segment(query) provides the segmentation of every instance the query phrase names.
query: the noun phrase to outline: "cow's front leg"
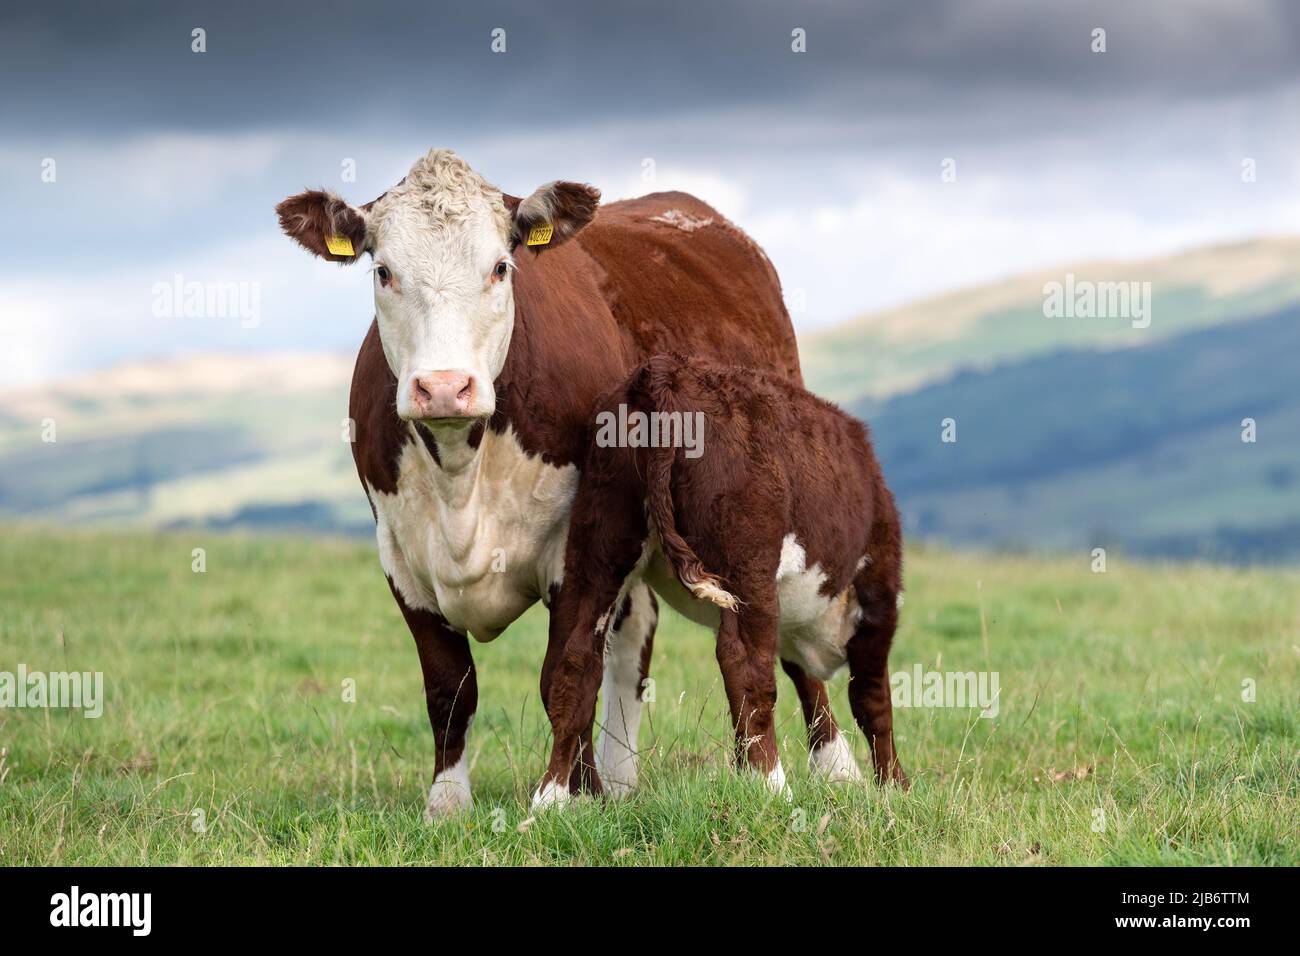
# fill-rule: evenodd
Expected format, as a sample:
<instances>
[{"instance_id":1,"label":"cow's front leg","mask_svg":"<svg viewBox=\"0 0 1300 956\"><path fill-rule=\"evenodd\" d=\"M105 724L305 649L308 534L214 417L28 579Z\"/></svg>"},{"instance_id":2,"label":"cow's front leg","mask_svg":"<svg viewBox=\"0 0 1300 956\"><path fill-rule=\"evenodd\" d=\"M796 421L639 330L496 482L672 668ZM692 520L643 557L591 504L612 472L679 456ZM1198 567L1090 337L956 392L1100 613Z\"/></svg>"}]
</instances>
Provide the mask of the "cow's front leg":
<instances>
[{"instance_id":1,"label":"cow's front leg","mask_svg":"<svg viewBox=\"0 0 1300 956\"><path fill-rule=\"evenodd\" d=\"M426 610L410 609L394 587L394 595L414 637L422 669L428 713L435 740L434 773L424 815L427 822L472 808L467 749L467 735L477 707L476 675L467 636L451 629L439 615Z\"/></svg>"},{"instance_id":2,"label":"cow's front leg","mask_svg":"<svg viewBox=\"0 0 1300 956\"><path fill-rule=\"evenodd\" d=\"M644 696L658 614L656 599L648 586L642 582L631 588L618 612L608 639L601 692L600 737L594 760L605 791L615 797L626 795L636 787L638 775L638 735Z\"/></svg>"}]
</instances>

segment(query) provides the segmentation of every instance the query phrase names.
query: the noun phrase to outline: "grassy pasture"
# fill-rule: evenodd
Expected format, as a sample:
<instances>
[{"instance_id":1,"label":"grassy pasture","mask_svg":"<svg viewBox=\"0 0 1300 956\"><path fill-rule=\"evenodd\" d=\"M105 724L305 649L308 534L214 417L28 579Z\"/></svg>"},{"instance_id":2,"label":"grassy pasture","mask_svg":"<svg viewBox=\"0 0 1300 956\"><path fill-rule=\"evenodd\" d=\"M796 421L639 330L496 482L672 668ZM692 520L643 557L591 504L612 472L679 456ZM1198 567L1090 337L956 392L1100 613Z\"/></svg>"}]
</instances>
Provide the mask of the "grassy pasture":
<instances>
[{"instance_id":1,"label":"grassy pasture","mask_svg":"<svg viewBox=\"0 0 1300 956\"><path fill-rule=\"evenodd\" d=\"M0 709L0 864L1008 864L1296 864L1297 718L1300 693L1300 573L1131 563L1112 553L1106 573L1092 573L1089 555L1051 558L972 555L914 549L908 554L906 602L890 668L998 672L1002 696L995 720L965 709L899 709L895 717L900 755L915 784L910 792L817 784L807 777L802 723L791 686L780 677L779 728L794 801L777 801L728 769L729 727L709 634L666 612L656 641L655 694L642 728L642 790L626 802L579 801L559 812L530 816L528 800L546 760L549 735L536 687L547 619L537 608L493 644L479 647L480 709L470 742L476 806L469 815L429 826L420 819L434 752L414 649L368 545L343 541L222 536L209 533L76 533L10 524L0 528L0 671L103 671L107 700L100 719L56 709ZM849 727L843 673L832 683L837 713ZM193 548L206 549L206 572L191 571ZM347 680L355 681L355 703L343 700ZM860 762L868 750L853 734Z\"/></svg>"}]
</instances>

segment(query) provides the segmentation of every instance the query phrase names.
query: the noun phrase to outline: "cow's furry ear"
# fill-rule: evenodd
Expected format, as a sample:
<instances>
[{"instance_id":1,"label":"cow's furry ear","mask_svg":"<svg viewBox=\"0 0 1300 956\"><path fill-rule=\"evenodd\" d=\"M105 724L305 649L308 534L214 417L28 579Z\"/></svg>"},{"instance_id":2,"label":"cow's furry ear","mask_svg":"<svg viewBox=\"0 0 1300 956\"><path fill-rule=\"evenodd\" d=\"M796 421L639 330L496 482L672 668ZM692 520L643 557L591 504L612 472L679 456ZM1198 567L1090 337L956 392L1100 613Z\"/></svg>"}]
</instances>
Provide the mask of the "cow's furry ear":
<instances>
[{"instance_id":1,"label":"cow's furry ear","mask_svg":"<svg viewBox=\"0 0 1300 956\"><path fill-rule=\"evenodd\" d=\"M555 247L569 240L594 219L600 199L600 191L590 185L561 181L556 181L538 188L533 194L522 200L509 196L502 197L513 217L512 242L515 246L521 244L535 252Z\"/></svg>"},{"instance_id":2,"label":"cow's furry ear","mask_svg":"<svg viewBox=\"0 0 1300 956\"><path fill-rule=\"evenodd\" d=\"M275 207L282 230L310 252L327 260L344 263L355 261L362 254L366 238L366 215L336 195L323 190L309 190L286 199ZM351 256L345 252L349 244L352 251Z\"/></svg>"}]
</instances>

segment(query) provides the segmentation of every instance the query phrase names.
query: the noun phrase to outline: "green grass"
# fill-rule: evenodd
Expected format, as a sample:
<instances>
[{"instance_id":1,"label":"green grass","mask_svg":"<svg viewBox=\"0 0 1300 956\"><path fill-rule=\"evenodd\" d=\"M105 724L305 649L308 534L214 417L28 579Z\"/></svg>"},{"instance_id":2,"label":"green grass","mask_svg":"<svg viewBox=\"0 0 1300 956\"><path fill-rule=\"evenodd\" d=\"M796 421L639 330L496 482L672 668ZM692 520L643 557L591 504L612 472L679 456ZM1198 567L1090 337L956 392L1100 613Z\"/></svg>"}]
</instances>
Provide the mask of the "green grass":
<instances>
[{"instance_id":1,"label":"green grass","mask_svg":"<svg viewBox=\"0 0 1300 956\"><path fill-rule=\"evenodd\" d=\"M1298 663L1300 654L1300 574L1129 564L1112 555L1107 573L1091 573L1088 558L994 558L916 550L908 555L906 600L891 669L996 670L1002 687L1001 712L993 721L956 709L896 710L898 750L914 782L912 791L814 783L806 774L802 724L790 686L781 677L778 726L794 801L775 800L727 767L729 729L709 633L666 614L655 646L656 697L642 726L643 787L622 802L583 801L533 818L527 803L545 762L549 736L536 690L546 616L535 610L492 645L478 647L481 707L470 743L476 803L472 814L432 826L420 820L434 752L413 644L386 589L371 546L344 542L183 534L77 534L27 526L0 526L0 670L103 670L109 699L99 720L60 710L0 709L0 864L944 864L1296 864ZM191 548L206 548L207 573L191 572ZM842 674L832 688L841 721L847 717ZM1241 700L1245 679L1257 682L1255 702ZM340 687L351 678L357 702L344 703Z\"/></svg>"}]
</instances>

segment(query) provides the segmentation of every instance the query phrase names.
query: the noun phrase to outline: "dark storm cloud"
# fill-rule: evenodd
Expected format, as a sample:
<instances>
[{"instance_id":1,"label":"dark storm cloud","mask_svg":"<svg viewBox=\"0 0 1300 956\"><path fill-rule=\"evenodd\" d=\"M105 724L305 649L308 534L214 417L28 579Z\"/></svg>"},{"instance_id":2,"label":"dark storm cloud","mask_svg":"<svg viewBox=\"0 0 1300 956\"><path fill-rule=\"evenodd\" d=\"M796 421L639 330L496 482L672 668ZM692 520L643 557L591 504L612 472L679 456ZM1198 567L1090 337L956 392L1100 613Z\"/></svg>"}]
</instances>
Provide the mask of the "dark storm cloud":
<instances>
[{"instance_id":1,"label":"dark storm cloud","mask_svg":"<svg viewBox=\"0 0 1300 956\"><path fill-rule=\"evenodd\" d=\"M922 111L936 117L985 92L993 116L999 101L1014 110L1011 89L1051 99L1107 101L1135 96L1174 100L1264 91L1294 82L1300 74L1300 4L1228 0L1179 3L1017 3L998 1L777 3L734 0L711 3L484 2L455 4L315 1L289 4L49 3L4 13L0 40L0 121L11 134L63 135L128 133L141 129L212 129L402 124L465 127L572 125L705 108L794 105L833 117ZM808 30L808 54L792 57L789 31L797 26ZM1109 52L1099 57L1089 52L1090 30L1105 27ZM489 51L490 30L507 29L507 54ZM206 28L208 53L191 53L190 30Z\"/></svg>"},{"instance_id":2,"label":"dark storm cloud","mask_svg":"<svg viewBox=\"0 0 1300 956\"><path fill-rule=\"evenodd\" d=\"M1300 219L1300 4L1249 0L1126 0L1092 3L1057 0L891 0L887 2L498 2L133 3L109 0L0 11L0 201L23 237L0 262L0 381L30 381L175 349L353 349L371 312L369 276L313 262L280 236L273 208L302 187L327 186L358 202L383 192L431 145L453 146L492 181L520 194L549 179L570 178L598 184L609 200L674 188L697 194L755 235L801 303L794 320L801 329L1021 271L1087 259L1150 256L1197 244L1293 230ZM243 281L262 290L261 324L179 320L154 316L151 289L180 275L203 282ZM192 28L206 28L208 52L191 53ZM794 27L807 29L807 54L789 49ZM507 54L489 50L495 27L507 29ZM1107 30L1105 55L1090 52L1091 30ZM1260 174L1247 186L1240 171L1247 160ZM961 177L940 179L950 161Z\"/></svg>"}]
</instances>

